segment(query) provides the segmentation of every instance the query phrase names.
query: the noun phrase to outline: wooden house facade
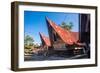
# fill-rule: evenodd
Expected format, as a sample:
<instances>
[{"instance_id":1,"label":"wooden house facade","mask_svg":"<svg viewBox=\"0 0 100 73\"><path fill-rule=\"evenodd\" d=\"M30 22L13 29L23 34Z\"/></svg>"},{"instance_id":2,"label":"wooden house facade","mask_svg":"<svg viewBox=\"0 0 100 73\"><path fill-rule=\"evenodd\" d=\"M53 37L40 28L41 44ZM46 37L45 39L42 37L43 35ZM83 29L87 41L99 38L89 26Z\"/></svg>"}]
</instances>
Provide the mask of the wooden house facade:
<instances>
[{"instance_id":1,"label":"wooden house facade","mask_svg":"<svg viewBox=\"0 0 100 73\"><path fill-rule=\"evenodd\" d=\"M90 56L90 33L91 35L90 30L90 14L80 14L79 17L80 24L79 25L79 38L81 43L86 43L86 49L85 49L88 55L89 58Z\"/></svg>"},{"instance_id":2,"label":"wooden house facade","mask_svg":"<svg viewBox=\"0 0 100 73\"><path fill-rule=\"evenodd\" d=\"M83 42L90 43L90 14L80 14L79 17L80 24L79 25L79 33L80 35L79 34L80 40L80 42Z\"/></svg>"}]
</instances>

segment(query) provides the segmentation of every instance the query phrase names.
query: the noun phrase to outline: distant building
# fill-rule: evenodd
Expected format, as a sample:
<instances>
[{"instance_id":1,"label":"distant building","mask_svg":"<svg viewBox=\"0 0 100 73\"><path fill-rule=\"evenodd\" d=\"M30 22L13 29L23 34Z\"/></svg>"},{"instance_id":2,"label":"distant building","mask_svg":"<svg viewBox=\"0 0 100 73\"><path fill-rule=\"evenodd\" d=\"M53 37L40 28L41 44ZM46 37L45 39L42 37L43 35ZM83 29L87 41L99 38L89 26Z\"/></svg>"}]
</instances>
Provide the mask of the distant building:
<instances>
[{"instance_id":1,"label":"distant building","mask_svg":"<svg viewBox=\"0 0 100 73\"><path fill-rule=\"evenodd\" d=\"M51 44L49 37L46 36L41 33L40 32L40 37L42 42L42 46L48 48L52 45Z\"/></svg>"},{"instance_id":2,"label":"distant building","mask_svg":"<svg viewBox=\"0 0 100 73\"><path fill-rule=\"evenodd\" d=\"M44 55L47 56L53 53L51 46L50 38L41 33L38 34L40 34L41 42L42 40L41 48Z\"/></svg>"}]
</instances>

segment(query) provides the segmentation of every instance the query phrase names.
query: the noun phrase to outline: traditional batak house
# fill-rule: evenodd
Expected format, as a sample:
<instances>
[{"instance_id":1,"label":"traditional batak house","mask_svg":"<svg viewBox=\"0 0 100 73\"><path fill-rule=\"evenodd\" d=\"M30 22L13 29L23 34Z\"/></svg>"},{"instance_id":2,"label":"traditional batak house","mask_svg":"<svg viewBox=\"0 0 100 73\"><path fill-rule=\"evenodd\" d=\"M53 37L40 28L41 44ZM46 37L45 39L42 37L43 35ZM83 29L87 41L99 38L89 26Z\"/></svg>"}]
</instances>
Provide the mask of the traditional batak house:
<instances>
[{"instance_id":1,"label":"traditional batak house","mask_svg":"<svg viewBox=\"0 0 100 73\"><path fill-rule=\"evenodd\" d=\"M48 37L41 33L40 34L39 32L40 36L42 42L41 49L43 49L44 53L44 55L48 55L50 53L51 47L51 43L49 37Z\"/></svg>"},{"instance_id":2,"label":"traditional batak house","mask_svg":"<svg viewBox=\"0 0 100 73\"><path fill-rule=\"evenodd\" d=\"M78 43L79 37L78 36L78 32L72 32L66 29L65 31L65 29L60 27L60 26L57 25L52 21L46 17L46 20L49 34L51 45L54 51L58 51L61 52L61 50L64 55L64 51L67 55L67 52L71 55L75 54L74 53L74 51L76 47L74 46L80 46L78 47L83 46L82 44Z\"/></svg>"}]
</instances>

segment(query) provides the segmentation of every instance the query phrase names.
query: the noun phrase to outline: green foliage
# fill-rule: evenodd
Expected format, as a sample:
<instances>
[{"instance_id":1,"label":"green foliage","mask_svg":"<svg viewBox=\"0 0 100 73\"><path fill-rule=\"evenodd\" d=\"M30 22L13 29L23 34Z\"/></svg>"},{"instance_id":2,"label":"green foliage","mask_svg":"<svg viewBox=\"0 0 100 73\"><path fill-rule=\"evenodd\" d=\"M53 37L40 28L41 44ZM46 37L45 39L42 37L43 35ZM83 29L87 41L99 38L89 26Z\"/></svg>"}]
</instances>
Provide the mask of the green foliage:
<instances>
[{"instance_id":1,"label":"green foliage","mask_svg":"<svg viewBox=\"0 0 100 73\"><path fill-rule=\"evenodd\" d=\"M68 23L62 22L60 26L65 29L70 30L72 30L73 26L73 23L72 22Z\"/></svg>"},{"instance_id":2,"label":"green foliage","mask_svg":"<svg viewBox=\"0 0 100 73\"><path fill-rule=\"evenodd\" d=\"M27 45L33 45L34 40L33 39L31 36L27 35L26 35L24 39L24 44Z\"/></svg>"},{"instance_id":3,"label":"green foliage","mask_svg":"<svg viewBox=\"0 0 100 73\"><path fill-rule=\"evenodd\" d=\"M32 37L28 35L26 35L24 39L24 45L25 51L24 49L25 54L31 54L32 50L32 46L34 45L34 41Z\"/></svg>"},{"instance_id":4,"label":"green foliage","mask_svg":"<svg viewBox=\"0 0 100 73\"><path fill-rule=\"evenodd\" d=\"M25 49L31 49L32 46L28 45L25 45Z\"/></svg>"}]
</instances>

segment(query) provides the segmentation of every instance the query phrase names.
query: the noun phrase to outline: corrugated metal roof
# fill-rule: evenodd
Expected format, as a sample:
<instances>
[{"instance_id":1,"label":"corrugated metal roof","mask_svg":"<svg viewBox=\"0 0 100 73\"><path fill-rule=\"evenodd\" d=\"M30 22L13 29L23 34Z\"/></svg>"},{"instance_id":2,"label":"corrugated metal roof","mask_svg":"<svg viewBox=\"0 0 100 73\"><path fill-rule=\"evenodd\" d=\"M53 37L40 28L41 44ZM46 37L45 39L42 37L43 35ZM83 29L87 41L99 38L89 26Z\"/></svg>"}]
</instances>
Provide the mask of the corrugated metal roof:
<instances>
[{"instance_id":1,"label":"corrugated metal roof","mask_svg":"<svg viewBox=\"0 0 100 73\"><path fill-rule=\"evenodd\" d=\"M78 37L77 39L76 36L77 38L76 33L74 33L68 30L66 30L63 28L62 28L49 19L46 17L47 20L49 24L57 33L63 41L67 44L71 45L77 42L78 41Z\"/></svg>"}]
</instances>

